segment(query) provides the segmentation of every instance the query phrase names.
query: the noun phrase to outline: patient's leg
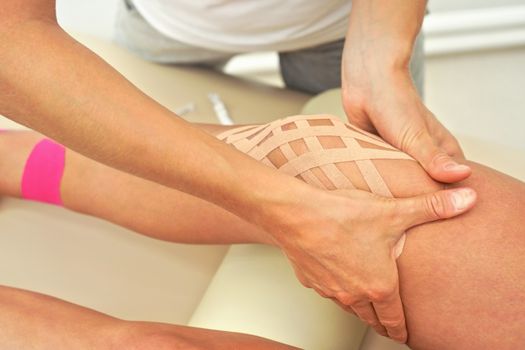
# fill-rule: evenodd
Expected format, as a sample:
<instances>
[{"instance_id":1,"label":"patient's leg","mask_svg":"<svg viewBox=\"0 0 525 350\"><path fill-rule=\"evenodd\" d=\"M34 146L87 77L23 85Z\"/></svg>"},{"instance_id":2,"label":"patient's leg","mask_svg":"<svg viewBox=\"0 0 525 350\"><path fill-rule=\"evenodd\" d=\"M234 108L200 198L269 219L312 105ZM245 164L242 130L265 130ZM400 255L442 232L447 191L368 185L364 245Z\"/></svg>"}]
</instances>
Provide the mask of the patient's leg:
<instances>
[{"instance_id":1,"label":"patient's leg","mask_svg":"<svg viewBox=\"0 0 525 350\"><path fill-rule=\"evenodd\" d=\"M477 206L470 212L458 218L421 226L410 231L403 255L399 260L402 296L406 311L410 337L409 344L416 349L520 349L525 347L525 333L523 329L525 322L525 187L523 183L507 176L476 164L471 164L474 174L465 183L478 191L479 198Z\"/></svg>"},{"instance_id":2,"label":"patient's leg","mask_svg":"<svg viewBox=\"0 0 525 350\"><path fill-rule=\"evenodd\" d=\"M233 349L268 350L292 350L296 348L254 336L173 325L148 322L134 322L120 320L101 313L41 294L8 287L0 286L0 349L27 350L35 349L42 350L85 350L89 349L106 350L228 350Z\"/></svg>"},{"instance_id":3,"label":"patient's leg","mask_svg":"<svg viewBox=\"0 0 525 350\"><path fill-rule=\"evenodd\" d=\"M521 182L473 162L474 175L461 185L471 186L479 193L478 205L467 214L450 220L422 225L409 232L405 249L399 260L402 298L406 309L410 346L416 349L516 349L525 346L525 244L525 185ZM373 155L371 148L388 148L388 146L365 138L360 138L360 146L368 149L369 158L374 158L373 167L361 168L358 161L345 161L343 157L322 152L314 161L308 164L308 158L321 143L324 148L346 148L353 134L328 129L323 132L321 125L339 124L337 120L320 117L309 118L299 117L297 121L290 119L276 123L268 129L252 133L239 129L219 135L239 149L268 164L325 188L337 188L349 186L340 175L344 175L356 187L388 196L388 191L379 185L382 178L395 197L412 196L438 189L443 186L433 182L416 162L408 160L388 160L383 151ZM306 127L302 137L285 137L286 132L302 127ZM331 159L326 169L324 165L327 157ZM296 159L294 167L290 167L291 159ZM355 152L347 158L356 158ZM381 178L374 173L376 167ZM241 135L240 131L251 135Z\"/></svg>"}]
</instances>

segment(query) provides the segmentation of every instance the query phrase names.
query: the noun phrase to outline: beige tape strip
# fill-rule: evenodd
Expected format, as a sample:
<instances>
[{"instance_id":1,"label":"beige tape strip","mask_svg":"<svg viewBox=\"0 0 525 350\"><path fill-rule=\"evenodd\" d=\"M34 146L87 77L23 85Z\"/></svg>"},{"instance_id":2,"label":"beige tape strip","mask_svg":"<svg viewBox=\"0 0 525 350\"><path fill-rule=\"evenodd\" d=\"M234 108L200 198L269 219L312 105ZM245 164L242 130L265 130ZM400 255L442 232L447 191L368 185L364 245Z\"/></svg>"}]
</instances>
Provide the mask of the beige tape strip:
<instances>
[{"instance_id":1,"label":"beige tape strip","mask_svg":"<svg viewBox=\"0 0 525 350\"><path fill-rule=\"evenodd\" d=\"M308 183L321 188L327 188L311 170L319 168L323 173L336 188L356 188L351 182L339 169L335 164L346 162L355 162L363 178L369 187L371 192L381 196L392 197L392 194L373 162L379 159L412 159L411 157L387 144L377 136L343 122L337 118L328 115L308 116L300 115L277 120L269 124L258 126L245 126L229 130L216 137L234 146L241 151L262 162L275 168L268 158L269 153L279 148L287 162L279 170L290 175L303 177ZM338 148L324 149L318 138L321 136L338 137L345 143L346 148ZM298 156L292 148L290 143L297 140L304 140L308 151ZM319 120L330 121L331 125L323 125L311 126L309 121ZM395 254L399 256L403 247L405 236L396 245ZM295 123L296 128L282 131L282 125ZM381 149L363 147L358 141L381 147Z\"/></svg>"}]
</instances>

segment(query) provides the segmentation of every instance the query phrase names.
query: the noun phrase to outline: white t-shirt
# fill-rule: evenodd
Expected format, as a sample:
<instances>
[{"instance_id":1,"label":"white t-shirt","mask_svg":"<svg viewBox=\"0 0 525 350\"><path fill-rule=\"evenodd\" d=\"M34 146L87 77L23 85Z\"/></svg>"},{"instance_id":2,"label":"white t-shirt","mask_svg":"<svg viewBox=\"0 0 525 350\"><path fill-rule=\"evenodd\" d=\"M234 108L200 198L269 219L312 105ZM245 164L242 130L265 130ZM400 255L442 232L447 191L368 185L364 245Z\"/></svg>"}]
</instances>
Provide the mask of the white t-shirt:
<instances>
[{"instance_id":1,"label":"white t-shirt","mask_svg":"<svg viewBox=\"0 0 525 350\"><path fill-rule=\"evenodd\" d=\"M195 46L227 52L274 51L286 51L300 49L334 41L343 38L346 32L351 5L351 0L133 0L134 5L144 18L157 30L170 38Z\"/></svg>"}]
</instances>

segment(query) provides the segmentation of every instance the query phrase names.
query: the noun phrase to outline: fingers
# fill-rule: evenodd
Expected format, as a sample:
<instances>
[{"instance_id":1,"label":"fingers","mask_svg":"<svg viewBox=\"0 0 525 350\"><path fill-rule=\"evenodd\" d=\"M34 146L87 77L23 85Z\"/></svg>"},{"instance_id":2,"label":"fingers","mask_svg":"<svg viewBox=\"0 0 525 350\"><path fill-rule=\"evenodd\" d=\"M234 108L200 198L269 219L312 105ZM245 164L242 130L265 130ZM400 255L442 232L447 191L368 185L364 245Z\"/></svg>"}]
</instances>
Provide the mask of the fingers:
<instances>
[{"instance_id":1,"label":"fingers","mask_svg":"<svg viewBox=\"0 0 525 350\"><path fill-rule=\"evenodd\" d=\"M337 298L333 297L329 298L340 307L344 310L356 316L358 315L354 311L351 306L348 306L339 301Z\"/></svg>"},{"instance_id":2,"label":"fingers","mask_svg":"<svg viewBox=\"0 0 525 350\"><path fill-rule=\"evenodd\" d=\"M402 302L399 293L399 287L397 285L393 293L392 293L380 301L373 302L373 306L376 314L379 321L386 330L389 337L398 342L402 343L406 343L408 337Z\"/></svg>"},{"instance_id":3,"label":"fingers","mask_svg":"<svg viewBox=\"0 0 525 350\"><path fill-rule=\"evenodd\" d=\"M462 214L469 210L474 206L477 196L475 191L469 188L459 188L455 189L445 190L410 198L396 200L398 216L402 218L403 230L421 224L437 220L449 218Z\"/></svg>"},{"instance_id":4,"label":"fingers","mask_svg":"<svg viewBox=\"0 0 525 350\"><path fill-rule=\"evenodd\" d=\"M426 129L415 136L407 138L411 140L404 150L417 160L432 178L440 182L451 183L463 180L472 174L469 166L457 163L453 158L442 149L436 145L434 138L429 134ZM462 154L460 149L455 153Z\"/></svg>"},{"instance_id":5,"label":"fingers","mask_svg":"<svg viewBox=\"0 0 525 350\"><path fill-rule=\"evenodd\" d=\"M381 324L376 314L372 305L367 299L363 301L359 302L352 305L351 306L357 316L366 323L370 326L378 333L384 336L388 336L386 329Z\"/></svg>"},{"instance_id":6,"label":"fingers","mask_svg":"<svg viewBox=\"0 0 525 350\"><path fill-rule=\"evenodd\" d=\"M333 296L331 299L344 310L355 315L368 325L374 329L377 333L383 336L388 337L387 331L383 325L379 321L373 308L371 303L367 300L350 306L343 303Z\"/></svg>"}]
</instances>

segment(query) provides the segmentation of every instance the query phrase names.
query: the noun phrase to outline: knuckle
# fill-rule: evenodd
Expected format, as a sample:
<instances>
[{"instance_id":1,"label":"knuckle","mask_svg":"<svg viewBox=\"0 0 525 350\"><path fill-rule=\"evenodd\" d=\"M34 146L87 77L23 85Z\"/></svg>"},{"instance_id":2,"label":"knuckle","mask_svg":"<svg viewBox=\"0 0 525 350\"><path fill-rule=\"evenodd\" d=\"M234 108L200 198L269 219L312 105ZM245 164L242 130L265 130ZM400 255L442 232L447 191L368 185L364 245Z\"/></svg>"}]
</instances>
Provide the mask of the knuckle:
<instances>
[{"instance_id":1,"label":"knuckle","mask_svg":"<svg viewBox=\"0 0 525 350\"><path fill-rule=\"evenodd\" d=\"M426 203L425 207L429 216L432 217L440 218L445 211L445 206L444 202L441 197L437 194L435 193L431 195L426 197L425 198Z\"/></svg>"},{"instance_id":2,"label":"knuckle","mask_svg":"<svg viewBox=\"0 0 525 350\"><path fill-rule=\"evenodd\" d=\"M414 127L414 125L407 125L401 132L400 140L401 140L400 144L400 148L404 151L408 152L408 153L419 145L426 141L427 137L426 131L424 128Z\"/></svg>"},{"instance_id":3,"label":"knuckle","mask_svg":"<svg viewBox=\"0 0 525 350\"><path fill-rule=\"evenodd\" d=\"M395 293L395 287L394 285L386 284L378 284L378 285L370 289L369 290L367 294L370 301L375 302L379 302L383 301L393 294Z\"/></svg>"},{"instance_id":4,"label":"knuckle","mask_svg":"<svg viewBox=\"0 0 525 350\"><path fill-rule=\"evenodd\" d=\"M437 151L437 153L433 156L432 161L432 163L437 164L441 162L444 162L449 160L450 158L449 154L444 151L444 150L441 149Z\"/></svg>"},{"instance_id":5,"label":"knuckle","mask_svg":"<svg viewBox=\"0 0 525 350\"><path fill-rule=\"evenodd\" d=\"M340 292L335 294L335 298L342 304L346 306L348 306L354 304L355 304L356 301L355 298L348 293L344 292Z\"/></svg>"}]
</instances>

